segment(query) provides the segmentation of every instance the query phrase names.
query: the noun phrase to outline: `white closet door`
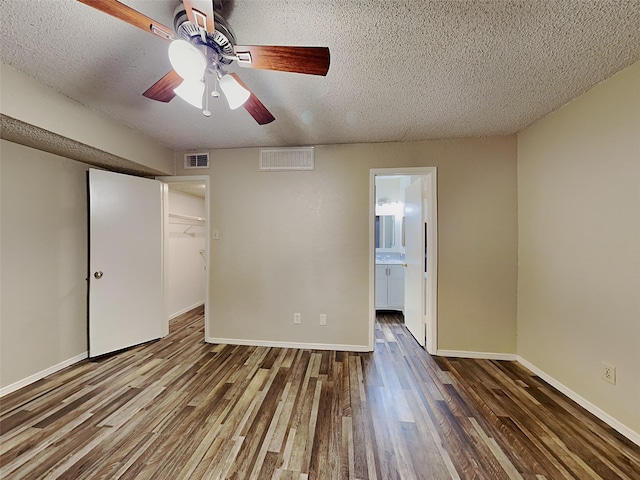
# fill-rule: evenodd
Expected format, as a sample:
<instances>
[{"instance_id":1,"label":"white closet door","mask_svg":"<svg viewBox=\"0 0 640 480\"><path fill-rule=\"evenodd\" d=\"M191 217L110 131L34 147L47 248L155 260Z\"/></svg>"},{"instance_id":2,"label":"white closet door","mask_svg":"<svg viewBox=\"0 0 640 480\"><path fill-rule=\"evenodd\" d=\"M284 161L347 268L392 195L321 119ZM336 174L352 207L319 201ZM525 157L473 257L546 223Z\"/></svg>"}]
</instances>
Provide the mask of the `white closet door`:
<instances>
[{"instance_id":1,"label":"white closet door","mask_svg":"<svg viewBox=\"0 0 640 480\"><path fill-rule=\"evenodd\" d=\"M156 339L168 334L168 323L163 314L162 201L161 181L153 180L98 170L90 169L89 174L89 251L89 355L93 357Z\"/></svg>"}]
</instances>

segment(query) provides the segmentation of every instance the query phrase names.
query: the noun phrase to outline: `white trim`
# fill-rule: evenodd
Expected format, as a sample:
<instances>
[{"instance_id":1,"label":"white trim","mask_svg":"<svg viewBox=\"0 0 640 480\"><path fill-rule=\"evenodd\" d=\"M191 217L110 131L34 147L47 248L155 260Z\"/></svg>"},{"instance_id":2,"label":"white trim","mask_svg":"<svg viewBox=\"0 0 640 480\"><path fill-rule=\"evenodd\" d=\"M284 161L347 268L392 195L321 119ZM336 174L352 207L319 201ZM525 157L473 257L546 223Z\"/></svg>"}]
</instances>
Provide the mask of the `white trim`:
<instances>
[{"instance_id":1,"label":"white trim","mask_svg":"<svg viewBox=\"0 0 640 480\"><path fill-rule=\"evenodd\" d=\"M375 174L373 169L370 170L369 189L369 284L368 288L369 308L369 318L368 347L372 352L375 344L375 321L376 317L375 302L375 214L375 206L376 202L375 195Z\"/></svg>"},{"instance_id":2,"label":"white trim","mask_svg":"<svg viewBox=\"0 0 640 480\"><path fill-rule=\"evenodd\" d=\"M426 176L429 188L429 207L425 220L430 224L425 241L433 254L428 255L427 262L427 271L433 273L427 276L427 284L426 299L428 308L426 319L426 328L432 328L427 336L426 347L428 353L433 354L437 352L438 330L438 323L437 319L438 313L438 217L437 168L433 166L433 171ZM430 279L433 283L431 286Z\"/></svg>"},{"instance_id":3,"label":"white trim","mask_svg":"<svg viewBox=\"0 0 640 480\"><path fill-rule=\"evenodd\" d=\"M303 343L276 341L270 341L246 339L216 338L214 337L207 337L206 342L214 344L224 344L250 346L259 346L281 348L320 350L330 350L356 352L369 352L373 350L368 345L353 345L331 344L309 343Z\"/></svg>"},{"instance_id":4,"label":"white trim","mask_svg":"<svg viewBox=\"0 0 640 480\"><path fill-rule=\"evenodd\" d=\"M640 433L636 432L619 421L589 401L531 363L518 355L516 359L519 363L534 373L546 382L577 403L582 407L616 430L634 443L640 446Z\"/></svg>"},{"instance_id":5,"label":"white trim","mask_svg":"<svg viewBox=\"0 0 640 480\"><path fill-rule=\"evenodd\" d=\"M516 354L489 352L466 351L450 350L437 350L436 356L465 358L481 359L496 360L515 361L519 358Z\"/></svg>"},{"instance_id":6,"label":"white trim","mask_svg":"<svg viewBox=\"0 0 640 480\"><path fill-rule=\"evenodd\" d=\"M201 301L194 304L188 307L184 308L177 312L172 314L169 316L169 320L171 320L183 314L188 312L193 309L198 307L204 305L205 301Z\"/></svg>"},{"instance_id":7,"label":"white trim","mask_svg":"<svg viewBox=\"0 0 640 480\"><path fill-rule=\"evenodd\" d=\"M74 357L73 357L32 375L0 389L0 398L19 389L37 381L59 371L80 361L88 358L88 353L86 351Z\"/></svg>"},{"instance_id":8,"label":"white trim","mask_svg":"<svg viewBox=\"0 0 640 480\"><path fill-rule=\"evenodd\" d=\"M169 195L168 184L161 182L162 192L162 238L161 242L162 254L162 287L163 315L166 319L163 323L163 337L169 335L169 320L172 318L167 315L167 308L169 295L167 294L168 284L169 286L168 277L169 271L168 264L169 228L168 229L169 219Z\"/></svg>"}]
</instances>

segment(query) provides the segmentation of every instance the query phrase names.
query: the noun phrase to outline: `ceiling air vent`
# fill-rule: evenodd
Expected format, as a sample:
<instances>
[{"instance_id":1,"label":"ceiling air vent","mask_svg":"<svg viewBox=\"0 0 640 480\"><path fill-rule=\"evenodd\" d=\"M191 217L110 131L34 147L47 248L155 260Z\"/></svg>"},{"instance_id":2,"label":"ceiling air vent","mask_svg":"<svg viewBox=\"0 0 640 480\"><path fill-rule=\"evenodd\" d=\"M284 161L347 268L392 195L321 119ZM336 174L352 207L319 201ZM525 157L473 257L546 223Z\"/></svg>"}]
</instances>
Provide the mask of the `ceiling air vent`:
<instances>
[{"instance_id":1,"label":"ceiling air vent","mask_svg":"<svg viewBox=\"0 0 640 480\"><path fill-rule=\"evenodd\" d=\"M189 154L184 154L184 168L186 169L209 168L209 153L193 153Z\"/></svg>"},{"instance_id":2,"label":"ceiling air vent","mask_svg":"<svg viewBox=\"0 0 640 480\"><path fill-rule=\"evenodd\" d=\"M259 171L303 171L314 170L314 147L295 147L293 148L268 148L260 149L260 156Z\"/></svg>"}]
</instances>

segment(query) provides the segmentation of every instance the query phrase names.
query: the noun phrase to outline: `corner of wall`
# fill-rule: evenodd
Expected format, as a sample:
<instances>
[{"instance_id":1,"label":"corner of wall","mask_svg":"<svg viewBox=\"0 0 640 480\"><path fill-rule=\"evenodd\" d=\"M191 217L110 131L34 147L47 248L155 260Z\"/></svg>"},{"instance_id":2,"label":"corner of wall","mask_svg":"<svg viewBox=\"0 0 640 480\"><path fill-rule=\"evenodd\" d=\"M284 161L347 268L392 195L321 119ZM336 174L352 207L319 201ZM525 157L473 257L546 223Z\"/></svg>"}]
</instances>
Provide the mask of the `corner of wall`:
<instances>
[{"instance_id":1,"label":"corner of wall","mask_svg":"<svg viewBox=\"0 0 640 480\"><path fill-rule=\"evenodd\" d=\"M0 79L2 86L0 90L0 110L3 115L77 142L166 174L174 172L173 151L140 133L118 123L41 83L8 65L0 63Z\"/></svg>"}]
</instances>

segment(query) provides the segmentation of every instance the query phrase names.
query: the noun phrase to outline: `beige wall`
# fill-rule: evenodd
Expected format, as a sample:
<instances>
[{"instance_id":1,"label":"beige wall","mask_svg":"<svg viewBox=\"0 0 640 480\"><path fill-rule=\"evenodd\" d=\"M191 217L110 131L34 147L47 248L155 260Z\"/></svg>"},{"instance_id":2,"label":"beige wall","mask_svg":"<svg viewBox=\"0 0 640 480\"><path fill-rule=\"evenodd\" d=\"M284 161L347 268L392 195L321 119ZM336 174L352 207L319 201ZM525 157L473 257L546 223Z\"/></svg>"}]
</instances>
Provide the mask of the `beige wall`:
<instances>
[{"instance_id":1,"label":"beige wall","mask_svg":"<svg viewBox=\"0 0 640 480\"><path fill-rule=\"evenodd\" d=\"M87 229L85 164L3 140L0 154L2 174L1 261L0 388L6 387L84 353L87 349L86 297ZM9 117L34 127L33 136L44 129L71 142L56 145L57 150L69 149L69 155L77 158L77 151L106 152L106 162L113 158L144 167L137 170L173 174L174 152L56 92L7 65L0 63L0 110L4 118ZM25 139L27 144L39 145L48 140L41 138Z\"/></svg>"},{"instance_id":2,"label":"beige wall","mask_svg":"<svg viewBox=\"0 0 640 480\"><path fill-rule=\"evenodd\" d=\"M84 353L87 349L86 296L87 252L87 230L86 165L6 141L0 140L1 189L0 194L1 216L0 258L2 263L0 297L0 389Z\"/></svg>"},{"instance_id":3,"label":"beige wall","mask_svg":"<svg viewBox=\"0 0 640 480\"><path fill-rule=\"evenodd\" d=\"M157 171L160 174L173 174L173 151L158 144L154 141L89 109L75 101L38 82L6 64L0 64L0 76L2 88L0 90L0 110L2 114L111 154L118 156Z\"/></svg>"},{"instance_id":4,"label":"beige wall","mask_svg":"<svg viewBox=\"0 0 640 480\"><path fill-rule=\"evenodd\" d=\"M519 237L518 310L518 353L525 359L636 432L640 431L640 265L640 64L638 62L527 129L518 136ZM617 367L617 385L613 386L600 379L601 361Z\"/></svg>"},{"instance_id":5,"label":"beige wall","mask_svg":"<svg viewBox=\"0 0 640 480\"><path fill-rule=\"evenodd\" d=\"M211 153L211 169L197 172L211 174L211 228L220 230L220 240L212 240L210 274L210 336L218 338L364 346L368 345L369 205L369 172L370 168L438 166L439 276L439 349L516 353L517 200L516 183L516 138L510 137L423 142L324 146L316 147L316 169L312 172L258 172L258 149L216 150ZM302 312L302 325L293 326L293 312ZM178 175L191 175L195 170L181 170L181 153L178 157ZM321 327L318 319L320 313L328 314L328 325Z\"/></svg>"}]
</instances>

